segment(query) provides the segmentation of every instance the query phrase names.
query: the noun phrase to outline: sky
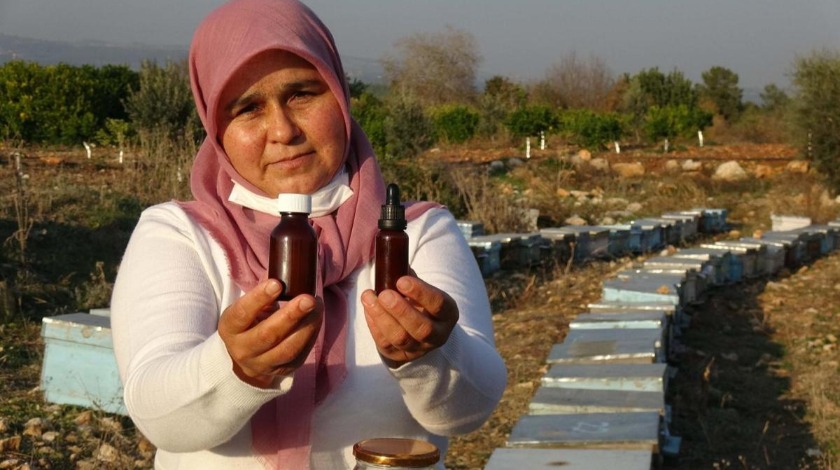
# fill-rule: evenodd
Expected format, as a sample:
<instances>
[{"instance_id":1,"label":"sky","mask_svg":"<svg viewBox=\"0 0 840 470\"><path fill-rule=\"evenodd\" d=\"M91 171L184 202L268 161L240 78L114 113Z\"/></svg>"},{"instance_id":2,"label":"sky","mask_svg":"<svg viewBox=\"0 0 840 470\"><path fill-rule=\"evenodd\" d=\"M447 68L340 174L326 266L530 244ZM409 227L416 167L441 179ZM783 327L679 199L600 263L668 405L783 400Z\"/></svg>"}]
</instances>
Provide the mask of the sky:
<instances>
[{"instance_id":1,"label":"sky","mask_svg":"<svg viewBox=\"0 0 840 470\"><path fill-rule=\"evenodd\" d=\"M483 59L478 72L479 80L501 74L521 83L542 79L549 67L574 51L578 58L597 57L615 74L634 73L654 66L665 72L678 69L694 82L701 82L701 73L715 66L727 67L739 75L741 88L757 92L770 83L789 90L793 60L820 48L840 49L840 0L413 0L305 0L331 30L346 62L375 63L386 54L395 54L394 42L411 34L442 32L448 25L474 35ZM201 18L223 1L213 0L0 0L0 33L39 39L106 42L187 48L191 35Z\"/></svg>"}]
</instances>

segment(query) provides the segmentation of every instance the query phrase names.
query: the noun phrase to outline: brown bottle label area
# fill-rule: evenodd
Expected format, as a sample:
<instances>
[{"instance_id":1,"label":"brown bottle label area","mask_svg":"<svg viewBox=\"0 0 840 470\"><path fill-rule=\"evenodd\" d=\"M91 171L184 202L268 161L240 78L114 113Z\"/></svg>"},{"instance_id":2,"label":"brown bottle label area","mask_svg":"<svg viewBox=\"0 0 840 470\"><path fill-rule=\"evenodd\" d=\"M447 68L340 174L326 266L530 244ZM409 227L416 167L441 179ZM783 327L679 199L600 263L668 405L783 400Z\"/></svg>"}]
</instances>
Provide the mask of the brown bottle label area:
<instances>
[{"instance_id":1,"label":"brown bottle label area","mask_svg":"<svg viewBox=\"0 0 840 470\"><path fill-rule=\"evenodd\" d=\"M386 289L396 290L396 283L399 278L409 273L408 254L408 237L403 231L381 231L376 239L375 282L375 292L378 294Z\"/></svg>"},{"instance_id":2,"label":"brown bottle label area","mask_svg":"<svg viewBox=\"0 0 840 470\"><path fill-rule=\"evenodd\" d=\"M316 287L317 252L317 241L307 237L287 236L282 236L276 239L272 239L270 248L269 277L279 280L284 288L278 300L290 300L301 294L315 295Z\"/></svg>"}]
</instances>

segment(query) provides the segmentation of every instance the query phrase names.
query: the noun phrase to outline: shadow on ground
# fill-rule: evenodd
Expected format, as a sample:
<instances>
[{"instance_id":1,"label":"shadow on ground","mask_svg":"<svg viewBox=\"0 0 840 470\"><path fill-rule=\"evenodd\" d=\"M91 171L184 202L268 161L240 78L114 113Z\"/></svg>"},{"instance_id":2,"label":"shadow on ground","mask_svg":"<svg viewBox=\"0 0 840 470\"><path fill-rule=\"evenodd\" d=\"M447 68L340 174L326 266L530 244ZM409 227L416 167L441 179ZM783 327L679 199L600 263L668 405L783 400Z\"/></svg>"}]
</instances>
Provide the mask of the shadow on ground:
<instances>
[{"instance_id":1,"label":"shadow on ground","mask_svg":"<svg viewBox=\"0 0 840 470\"><path fill-rule=\"evenodd\" d=\"M773 340L758 298L768 280L759 279L719 288L710 292L705 302L689 309L692 324L684 332L681 343L684 348L679 355L678 373L668 393L674 413L671 428L672 434L683 437L679 459L666 464L667 468L740 469L781 469L816 468L806 451L818 447L807 423L803 421L806 406L802 401L789 398L790 381L781 366L785 350Z\"/></svg>"}]
</instances>

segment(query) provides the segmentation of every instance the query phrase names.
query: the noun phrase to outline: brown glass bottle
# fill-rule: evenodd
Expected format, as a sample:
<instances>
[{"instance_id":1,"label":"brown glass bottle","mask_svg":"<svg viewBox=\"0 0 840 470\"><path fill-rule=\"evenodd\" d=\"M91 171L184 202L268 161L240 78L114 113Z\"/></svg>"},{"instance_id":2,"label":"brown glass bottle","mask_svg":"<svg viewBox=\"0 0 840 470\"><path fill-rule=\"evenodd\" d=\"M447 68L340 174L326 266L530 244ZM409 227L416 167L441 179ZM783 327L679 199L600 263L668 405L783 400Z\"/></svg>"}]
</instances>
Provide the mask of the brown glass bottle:
<instances>
[{"instance_id":1,"label":"brown glass bottle","mask_svg":"<svg viewBox=\"0 0 840 470\"><path fill-rule=\"evenodd\" d=\"M280 221L270 235L270 246L268 276L281 282L283 289L278 299L284 301L288 301L301 294L316 295L317 259L318 242L316 234L308 219L311 208L311 196L303 194L279 194L278 199L278 209L280 213Z\"/></svg>"},{"instance_id":2,"label":"brown glass bottle","mask_svg":"<svg viewBox=\"0 0 840 470\"><path fill-rule=\"evenodd\" d=\"M386 289L396 290L396 283L399 278L409 273L408 252L409 239L404 230L407 226L403 207L400 203L400 197L398 185L391 183L386 190L386 202L381 209L381 215L378 223L379 231L375 239L375 290L377 294Z\"/></svg>"}]
</instances>

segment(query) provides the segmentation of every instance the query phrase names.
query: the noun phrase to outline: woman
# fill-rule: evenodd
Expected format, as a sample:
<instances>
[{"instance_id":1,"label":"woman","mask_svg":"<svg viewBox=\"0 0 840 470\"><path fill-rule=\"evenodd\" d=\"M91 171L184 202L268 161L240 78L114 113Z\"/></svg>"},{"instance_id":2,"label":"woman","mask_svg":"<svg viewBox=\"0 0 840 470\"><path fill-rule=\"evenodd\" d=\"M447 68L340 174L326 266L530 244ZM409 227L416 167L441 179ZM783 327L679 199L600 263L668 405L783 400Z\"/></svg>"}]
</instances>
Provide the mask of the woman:
<instances>
[{"instance_id":1,"label":"woman","mask_svg":"<svg viewBox=\"0 0 840 470\"><path fill-rule=\"evenodd\" d=\"M505 383L505 368L494 346L488 300L477 266L450 213L428 202L407 207L412 275L399 279L396 291L373 292L372 246L385 187L368 141L349 113L349 93L331 33L309 9L294 0L236 0L213 11L197 29L190 50L191 83L198 111L208 135L194 162L191 179L194 202L161 204L144 211L127 248L115 286L112 305L114 343L129 412L139 429L157 446L156 468L352 468L352 444L370 437L405 437L429 440L446 453L447 436L472 431L484 422L500 399ZM313 194L313 213L310 218L319 236L319 279L317 296L302 295L278 306L279 281L267 278L268 236L278 219L273 197L289 192Z\"/></svg>"}]
</instances>

